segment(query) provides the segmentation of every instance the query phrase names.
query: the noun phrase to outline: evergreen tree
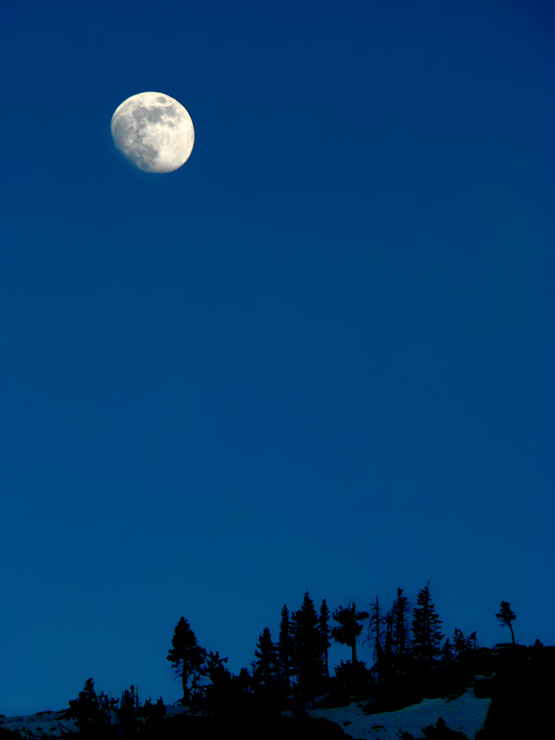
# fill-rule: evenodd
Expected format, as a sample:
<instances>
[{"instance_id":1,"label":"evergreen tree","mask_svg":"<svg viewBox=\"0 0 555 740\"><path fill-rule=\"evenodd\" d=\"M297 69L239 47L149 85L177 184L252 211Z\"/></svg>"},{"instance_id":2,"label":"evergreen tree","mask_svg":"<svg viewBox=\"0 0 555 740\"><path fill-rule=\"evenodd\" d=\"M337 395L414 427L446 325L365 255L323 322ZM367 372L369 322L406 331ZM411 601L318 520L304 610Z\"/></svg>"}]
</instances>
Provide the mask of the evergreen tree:
<instances>
[{"instance_id":1,"label":"evergreen tree","mask_svg":"<svg viewBox=\"0 0 555 740\"><path fill-rule=\"evenodd\" d=\"M393 625L392 626L392 643L393 653L397 656L404 655L407 651L409 643L409 625L408 621L410 613L410 606L407 597L403 595L403 589L398 588L396 598L393 605L392 612Z\"/></svg>"},{"instance_id":2,"label":"evergreen tree","mask_svg":"<svg viewBox=\"0 0 555 740\"><path fill-rule=\"evenodd\" d=\"M412 629L413 639L412 644L413 654L417 659L427 663L433 662L441 653L441 643L443 636L441 632L441 621L435 610L435 606L432 602L428 582L427 586L420 591L417 597L417 605L414 610L413 614Z\"/></svg>"},{"instance_id":3,"label":"evergreen tree","mask_svg":"<svg viewBox=\"0 0 555 740\"><path fill-rule=\"evenodd\" d=\"M132 684L130 689L123 692L119 707L116 711L118 717L120 729L119 736L126 740L136 734L138 726L137 720L140 704L137 690Z\"/></svg>"},{"instance_id":4,"label":"evergreen tree","mask_svg":"<svg viewBox=\"0 0 555 740\"><path fill-rule=\"evenodd\" d=\"M378 597L376 597L375 602L372 604L371 609L369 627L369 635L368 640L374 643L373 655L375 663L374 669L380 679L383 675L383 659L382 638L381 627L383 622L383 618L381 614Z\"/></svg>"},{"instance_id":5,"label":"evergreen tree","mask_svg":"<svg viewBox=\"0 0 555 740\"><path fill-rule=\"evenodd\" d=\"M354 601L351 601L347 607L340 607L334 611L332 617L339 625L331 629L331 635L337 642L351 647L353 664L357 662L356 648L357 644L357 638L362 630L362 620L366 619L370 616L368 612L362 611L357 611Z\"/></svg>"},{"instance_id":6,"label":"evergreen tree","mask_svg":"<svg viewBox=\"0 0 555 740\"><path fill-rule=\"evenodd\" d=\"M279 660L278 651L272 640L270 630L266 626L260 636L255 651L255 660L253 663L253 679L258 685L268 687L275 687L278 681L278 672Z\"/></svg>"},{"instance_id":7,"label":"evergreen tree","mask_svg":"<svg viewBox=\"0 0 555 740\"><path fill-rule=\"evenodd\" d=\"M230 672L225 665L229 658L221 658L218 651L214 652L210 651L206 658L205 669L205 674L211 683L204 688L205 698L205 706L209 713L216 714L227 711L229 702L233 691L233 678Z\"/></svg>"},{"instance_id":8,"label":"evergreen tree","mask_svg":"<svg viewBox=\"0 0 555 740\"><path fill-rule=\"evenodd\" d=\"M331 644L329 640L330 633L328 621L330 613L325 599L323 599L320 610L319 619L319 628L322 639L324 662L324 677L329 680L328 650Z\"/></svg>"},{"instance_id":9,"label":"evergreen tree","mask_svg":"<svg viewBox=\"0 0 555 740\"><path fill-rule=\"evenodd\" d=\"M508 626L510 630L512 639L512 644L515 645L515 639L514 632L512 627L512 623L516 618L516 614L512 610L509 603L505 601L502 601L501 604L500 612L496 614L497 618L503 626Z\"/></svg>"},{"instance_id":10,"label":"evergreen tree","mask_svg":"<svg viewBox=\"0 0 555 740\"><path fill-rule=\"evenodd\" d=\"M281 611L281 619L279 631L279 635L277 648L282 674L284 684L289 692L291 688L291 677L293 669L293 650L292 625L290 620L288 606L284 605Z\"/></svg>"},{"instance_id":11,"label":"evergreen tree","mask_svg":"<svg viewBox=\"0 0 555 740\"><path fill-rule=\"evenodd\" d=\"M98 737L109 738L115 738L117 728L112 722L112 714L115 714L118 708L118 700L109 697L103 693L96 695L93 678L89 678L85 683L84 688L79 694L77 699L69 701L69 709L67 713L67 718L75 718L81 737L93 740Z\"/></svg>"},{"instance_id":12,"label":"evergreen tree","mask_svg":"<svg viewBox=\"0 0 555 740\"><path fill-rule=\"evenodd\" d=\"M206 661L204 669L204 672L212 684L218 684L232 677L229 671L224 665L228 662L228 658L221 658L218 651L214 652L210 651L206 657Z\"/></svg>"},{"instance_id":13,"label":"evergreen tree","mask_svg":"<svg viewBox=\"0 0 555 740\"><path fill-rule=\"evenodd\" d=\"M139 716L144 719L144 732L142 729L140 734L146 738L158 737L162 734L161 730L161 726L164 720L167 710L162 698L160 697L156 703L153 705L151 699L147 699L142 707L139 707L138 712Z\"/></svg>"},{"instance_id":14,"label":"evergreen tree","mask_svg":"<svg viewBox=\"0 0 555 740\"><path fill-rule=\"evenodd\" d=\"M453 649L450 642L449 638L447 638L444 643L441 653L441 659L442 663L446 665L450 665L453 661Z\"/></svg>"},{"instance_id":15,"label":"evergreen tree","mask_svg":"<svg viewBox=\"0 0 555 740\"><path fill-rule=\"evenodd\" d=\"M385 615L383 620L385 624L383 658L385 667L387 671L391 670L393 661L393 615L391 611Z\"/></svg>"},{"instance_id":16,"label":"evergreen tree","mask_svg":"<svg viewBox=\"0 0 555 740\"><path fill-rule=\"evenodd\" d=\"M458 660L461 656L468 648L467 641L462 632L458 627L455 627L453 641L453 647L456 653Z\"/></svg>"},{"instance_id":17,"label":"evergreen tree","mask_svg":"<svg viewBox=\"0 0 555 740\"><path fill-rule=\"evenodd\" d=\"M477 648L476 632L473 632L469 637L465 637L463 633L458 627L454 629L453 647L456 653L457 659L459 659L465 654Z\"/></svg>"},{"instance_id":18,"label":"evergreen tree","mask_svg":"<svg viewBox=\"0 0 555 740\"><path fill-rule=\"evenodd\" d=\"M292 615L292 622L294 669L297 679L297 687L300 701L299 706L301 713L305 711L306 700L320 688L323 674L323 651L322 638L319 627L319 621L313 602L308 591L304 595L302 607Z\"/></svg>"},{"instance_id":19,"label":"evergreen tree","mask_svg":"<svg viewBox=\"0 0 555 740\"><path fill-rule=\"evenodd\" d=\"M172 640L172 647L168 653L167 658L171 663L177 675L181 677L183 690L183 704L191 707L191 701L199 686L200 679L204 674L204 665L206 657L206 651L198 645L196 637L187 620L182 617L175 628Z\"/></svg>"},{"instance_id":20,"label":"evergreen tree","mask_svg":"<svg viewBox=\"0 0 555 740\"><path fill-rule=\"evenodd\" d=\"M91 718L97 716L100 710L98 698L94 686L94 679L88 678L84 685L83 691L79 692L78 699L69 701L69 705L70 709L68 715L78 720L78 725L80 717L87 718Z\"/></svg>"},{"instance_id":21,"label":"evergreen tree","mask_svg":"<svg viewBox=\"0 0 555 740\"><path fill-rule=\"evenodd\" d=\"M78 699L69 701L69 709L67 713L68 718L75 718L80 732L83 736L87 736L97 729L101 721L101 710L99 700L94 687L94 682L92 678L89 678L84 685L83 691L79 692Z\"/></svg>"},{"instance_id":22,"label":"evergreen tree","mask_svg":"<svg viewBox=\"0 0 555 740\"><path fill-rule=\"evenodd\" d=\"M250 693L252 690L252 681L251 677L246 668L242 667L239 673L235 678L238 685L241 691L245 693Z\"/></svg>"}]
</instances>

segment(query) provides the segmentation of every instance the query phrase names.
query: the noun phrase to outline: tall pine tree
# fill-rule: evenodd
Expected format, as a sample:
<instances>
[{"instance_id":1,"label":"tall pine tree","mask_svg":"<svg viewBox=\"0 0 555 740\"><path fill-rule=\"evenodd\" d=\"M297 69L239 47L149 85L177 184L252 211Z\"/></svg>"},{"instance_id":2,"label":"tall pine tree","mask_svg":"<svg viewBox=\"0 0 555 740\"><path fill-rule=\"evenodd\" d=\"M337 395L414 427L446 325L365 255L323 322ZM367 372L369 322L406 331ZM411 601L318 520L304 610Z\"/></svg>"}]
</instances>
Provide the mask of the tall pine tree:
<instances>
[{"instance_id":1,"label":"tall pine tree","mask_svg":"<svg viewBox=\"0 0 555 740\"><path fill-rule=\"evenodd\" d=\"M182 679L183 697L183 705L191 706L192 690L198 685L200 677L205 673L203 669L206 656L206 651L198 645L196 637L187 620L182 617L175 628L172 640L172 647L168 653L167 658L171 663L177 674Z\"/></svg>"},{"instance_id":2,"label":"tall pine tree","mask_svg":"<svg viewBox=\"0 0 555 740\"><path fill-rule=\"evenodd\" d=\"M383 621L385 626L384 635L383 660L386 672L388 673L392 670L393 660L393 618L392 611L389 611L385 616Z\"/></svg>"},{"instance_id":3,"label":"tall pine tree","mask_svg":"<svg viewBox=\"0 0 555 740\"><path fill-rule=\"evenodd\" d=\"M302 607L292 615L292 622L294 669L297 679L297 687L300 700L299 707L303 713L308 698L318 691L321 686L323 674L323 646L318 617L312 599L307 591L304 596Z\"/></svg>"},{"instance_id":4,"label":"tall pine tree","mask_svg":"<svg viewBox=\"0 0 555 740\"><path fill-rule=\"evenodd\" d=\"M283 682L289 692L291 688L291 677L293 670L293 650L292 627L288 606L284 605L281 611L281 617L277 649L279 658Z\"/></svg>"},{"instance_id":5,"label":"tall pine tree","mask_svg":"<svg viewBox=\"0 0 555 740\"><path fill-rule=\"evenodd\" d=\"M435 610L435 606L432 602L428 583L417 595L417 605L414 610L412 624L412 653L416 659L424 663L431 663L441 655L441 645L443 637L441 630L441 621Z\"/></svg>"},{"instance_id":6,"label":"tall pine tree","mask_svg":"<svg viewBox=\"0 0 555 740\"><path fill-rule=\"evenodd\" d=\"M516 644L514 632L512 627L512 623L516 618L516 614L512 610L509 603L505 601L501 601L500 613L495 614L497 618L503 626L508 626L510 630L512 639L512 645Z\"/></svg>"},{"instance_id":7,"label":"tall pine tree","mask_svg":"<svg viewBox=\"0 0 555 740\"><path fill-rule=\"evenodd\" d=\"M268 688L273 688L277 685L279 677L279 662L278 651L273 642L269 628L266 627L261 634L255 650L255 660L253 663L253 678L256 684Z\"/></svg>"},{"instance_id":8,"label":"tall pine tree","mask_svg":"<svg viewBox=\"0 0 555 740\"><path fill-rule=\"evenodd\" d=\"M375 601L371 606L368 641L373 642L374 647L373 652L374 661L375 661L373 669L380 679L383 675L383 660L382 637L382 629L383 617L380 610L379 600L377 596Z\"/></svg>"},{"instance_id":9,"label":"tall pine tree","mask_svg":"<svg viewBox=\"0 0 555 740\"><path fill-rule=\"evenodd\" d=\"M324 677L329 680L328 650L331 644L329 640L330 633L329 626L329 617L330 613L325 599L323 599L320 610L319 619L319 627L322 640L324 663Z\"/></svg>"},{"instance_id":10,"label":"tall pine tree","mask_svg":"<svg viewBox=\"0 0 555 740\"><path fill-rule=\"evenodd\" d=\"M409 625L408 621L410 613L410 607L407 597L403 595L403 589L397 588L397 595L392 608L392 645L393 653L397 656L401 656L407 652L409 641Z\"/></svg>"}]
</instances>

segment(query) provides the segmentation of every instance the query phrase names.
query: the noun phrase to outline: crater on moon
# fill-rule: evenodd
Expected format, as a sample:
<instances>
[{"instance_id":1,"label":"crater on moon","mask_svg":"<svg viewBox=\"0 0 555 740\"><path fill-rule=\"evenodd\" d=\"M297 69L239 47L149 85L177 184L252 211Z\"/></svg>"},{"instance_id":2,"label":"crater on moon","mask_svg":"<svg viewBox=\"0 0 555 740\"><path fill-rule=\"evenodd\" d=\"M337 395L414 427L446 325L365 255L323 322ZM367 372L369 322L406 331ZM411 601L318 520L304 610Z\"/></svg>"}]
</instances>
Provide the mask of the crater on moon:
<instances>
[{"instance_id":1,"label":"crater on moon","mask_svg":"<svg viewBox=\"0 0 555 740\"><path fill-rule=\"evenodd\" d=\"M134 95L123 102L114 112L111 123L111 132L116 147L139 169L153 173L165 173L173 171L182 166L191 154L194 143L194 127L189 113L178 101L164 94L153 92L147 92Z\"/></svg>"}]
</instances>

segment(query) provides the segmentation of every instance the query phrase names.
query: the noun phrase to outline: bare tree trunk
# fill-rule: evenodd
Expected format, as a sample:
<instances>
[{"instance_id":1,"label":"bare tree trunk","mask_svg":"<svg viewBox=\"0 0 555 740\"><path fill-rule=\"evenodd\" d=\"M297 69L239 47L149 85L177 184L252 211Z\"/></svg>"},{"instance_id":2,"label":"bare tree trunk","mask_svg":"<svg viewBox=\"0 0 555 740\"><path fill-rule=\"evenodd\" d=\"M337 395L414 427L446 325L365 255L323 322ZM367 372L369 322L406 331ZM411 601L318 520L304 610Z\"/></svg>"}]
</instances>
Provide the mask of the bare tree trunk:
<instances>
[{"instance_id":1,"label":"bare tree trunk","mask_svg":"<svg viewBox=\"0 0 555 740\"><path fill-rule=\"evenodd\" d=\"M188 675L183 668L182 675L183 701L183 704L186 706L190 705L190 692L187 684L188 680Z\"/></svg>"}]
</instances>

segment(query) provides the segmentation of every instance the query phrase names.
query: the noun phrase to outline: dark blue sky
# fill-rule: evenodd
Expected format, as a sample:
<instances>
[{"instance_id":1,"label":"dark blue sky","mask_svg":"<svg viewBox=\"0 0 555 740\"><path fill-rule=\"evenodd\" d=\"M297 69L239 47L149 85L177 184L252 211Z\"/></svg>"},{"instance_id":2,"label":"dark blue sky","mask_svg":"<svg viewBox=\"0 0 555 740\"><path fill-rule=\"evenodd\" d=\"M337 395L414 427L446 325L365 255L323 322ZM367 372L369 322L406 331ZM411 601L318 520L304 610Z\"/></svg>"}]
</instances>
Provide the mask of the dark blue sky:
<instances>
[{"instance_id":1,"label":"dark blue sky","mask_svg":"<svg viewBox=\"0 0 555 740\"><path fill-rule=\"evenodd\" d=\"M554 3L535 0L317 0L31 2L5 7L0 20L3 77L0 290L1 511L0 712L9 715L65 707L91 675L100 689L117 696L133 682L143 698L177 700L181 694L166 658L175 625L185 615L204 648L225 654L234 673L253 660L255 643L266 625L276 637L281 605L299 609L305 589L334 609L352 598L365 607L378 596L387 608L400 585L413 603L427 580L447 635L457 626L487 646L510 638L494 617L502 599L512 604L518 641L554 643L554 441L555 15ZM156 176L134 170L115 149L110 138L111 113L128 96L151 89L174 96L190 111L197 140L190 160L176 173Z\"/></svg>"}]
</instances>

